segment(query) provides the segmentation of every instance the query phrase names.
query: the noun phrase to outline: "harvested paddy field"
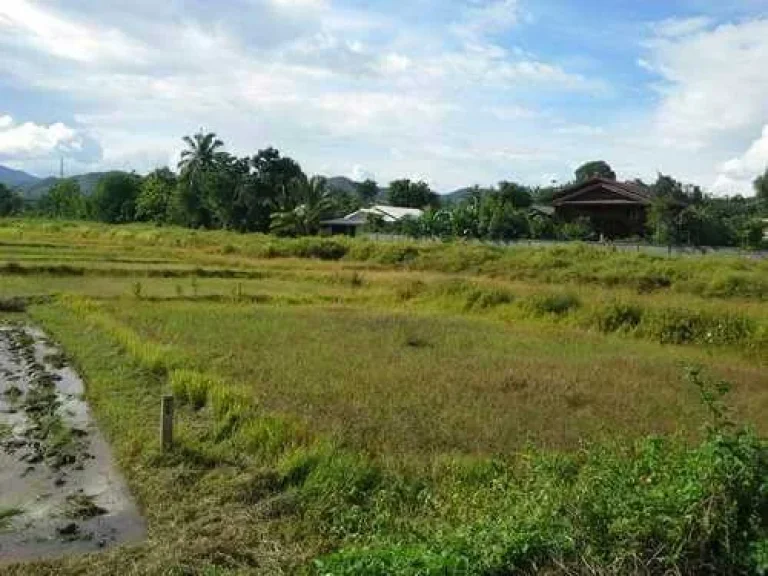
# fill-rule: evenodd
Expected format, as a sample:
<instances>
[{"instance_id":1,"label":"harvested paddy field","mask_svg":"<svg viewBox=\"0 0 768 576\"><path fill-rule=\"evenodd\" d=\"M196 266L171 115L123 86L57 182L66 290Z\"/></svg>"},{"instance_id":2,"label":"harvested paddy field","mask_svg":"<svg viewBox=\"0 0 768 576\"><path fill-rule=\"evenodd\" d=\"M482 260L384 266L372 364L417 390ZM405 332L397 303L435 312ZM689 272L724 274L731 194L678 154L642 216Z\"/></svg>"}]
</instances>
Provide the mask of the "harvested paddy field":
<instances>
[{"instance_id":1,"label":"harvested paddy field","mask_svg":"<svg viewBox=\"0 0 768 576\"><path fill-rule=\"evenodd\" d=\"M166 229L19 222L0 227L0 300L10 327L0 333L0 358L6 367L4 408L13 407L7 392L29 359L13 360L14 341L37 338L21 326L39 325L62 349L72 366L58 369L39 343L34 361L49 375L82 374L88 406L104 435L76 420L84 406L65 378L48 384L68 426L88 434L73 433L75 452L98 456L83 462L84 470L118 488L111 497L77 476L78 457L63 466L68 488L87 497L101 514L77 522L80 538L66 543L73 555L5 564L9 574L273 574L752 573L768 568L764 442L768 409L768 270L764 261L708 256L675 259L618 253L591 247L497 249L479 246L395 244L314 239L295 240ZM22 539L30 510L5 494L32 489L16 475L0 477L0 559L8 538ZM158 444L160 396L171 393L177 402L175 446L165 453ZM4 443L19 447L12 466L21 467L24 409L0 415ZM98 465L110 451L126 483ZM58 479L45 454L36 471L46 482ZM146 519L147 537L130 501L128 490ZM112 539L99 536L107 529L113 516L119 529ZM68 492L63 490L50 500L66 508ZM42 523L54 537L63 520ZM128 511L136 523L120 524L120 510Z\"/></svg>"}]
</instances>

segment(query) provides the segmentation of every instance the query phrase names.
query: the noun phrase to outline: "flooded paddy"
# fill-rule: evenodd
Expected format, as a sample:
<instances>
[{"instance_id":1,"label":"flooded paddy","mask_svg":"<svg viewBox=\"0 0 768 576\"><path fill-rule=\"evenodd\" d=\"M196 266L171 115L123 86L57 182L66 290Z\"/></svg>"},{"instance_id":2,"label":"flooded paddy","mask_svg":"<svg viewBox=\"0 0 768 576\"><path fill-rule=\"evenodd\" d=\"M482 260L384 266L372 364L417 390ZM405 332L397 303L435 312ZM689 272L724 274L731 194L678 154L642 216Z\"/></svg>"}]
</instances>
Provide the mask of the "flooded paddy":
<instances>
[{"instance_id":1,"label":"flooded paddy","mask_svg":"<svg viewBox=\"0 0 768 576\"><path fill-rule=\"evenodd\" d=\"M93 421L83 397L83 382L58 350L37 330L22 325L2 325L0 329L0 563L96 551L116 544L142 540L145 534L145 525L112 458L108 445Z\"/></svg>"}]
</instances>

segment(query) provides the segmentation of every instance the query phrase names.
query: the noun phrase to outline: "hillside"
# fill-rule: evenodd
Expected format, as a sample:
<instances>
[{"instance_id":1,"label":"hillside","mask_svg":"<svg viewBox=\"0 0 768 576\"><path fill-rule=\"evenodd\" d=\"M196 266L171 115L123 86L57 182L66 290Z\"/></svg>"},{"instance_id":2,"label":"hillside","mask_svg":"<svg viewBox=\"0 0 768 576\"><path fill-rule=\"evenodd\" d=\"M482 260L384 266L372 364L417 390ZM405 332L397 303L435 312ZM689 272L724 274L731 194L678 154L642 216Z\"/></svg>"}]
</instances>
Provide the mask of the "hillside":
<instances>
[{"instance_id":1,"label":"hillside","mask_svg":"<svg viewBox=\"0 0 768 576\"><path fill-rule=\"evenodd\" d=\"M0 165L0 183L12 189L23 187L31 186L38 182L39 178L22 171L13 169Z\"/></svg>"},{"instance_id":2,"label":"hillside","mask_svg":"<svg viewBox=\"0 0 768 576\"><path fill-rule=\"evenodd\" d=\"M31 199L35 199L39 198L48 192L60 179L55 177L48 177L21 188L22 195L26 198ZM69 178L77 181L83 194L88 195L93 193L99 181L105 176L112 172L94 172L73 176Z\"/></svg>"}]
</instances>

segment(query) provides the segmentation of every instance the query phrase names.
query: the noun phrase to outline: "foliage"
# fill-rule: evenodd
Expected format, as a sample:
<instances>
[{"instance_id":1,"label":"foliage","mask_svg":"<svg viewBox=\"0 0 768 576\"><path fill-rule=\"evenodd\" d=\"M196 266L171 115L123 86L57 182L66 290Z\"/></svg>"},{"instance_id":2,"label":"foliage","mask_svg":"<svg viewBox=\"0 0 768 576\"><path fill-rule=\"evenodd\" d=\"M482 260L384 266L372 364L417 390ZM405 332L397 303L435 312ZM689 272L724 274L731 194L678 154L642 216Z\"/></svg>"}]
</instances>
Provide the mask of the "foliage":
<instances>
[{"instance_id":1,"label":"foliage","mask_svg":"<svg viewBox=\"0 0 768 576\"><path fill-rule=\"evenodd\" d=\"M47 217L61 219L76 219L86 217L86 201L81 193L79 185L74 179L58 180L48 192L39 199L37 206L38 211L43 215Z\"/></svg>"},{"instance_id":2,"label":"foliage","mask_svg":"<svg viewBox=\"0 0 768 576\"><path fill-rule=\"evenodd\" d=\"M601 160L588 162L576 169L575 176L577 182L582 182L594 177L599 177L611 180L616 180L616 174L607 162Z\"/></svg>"},{"instance_id":3,"label":"foliage","mask_svg":"<svg viewBox=\"0 0 768 576\"><path fill-rule=\"evenodd\" d=\"M768 168L766 168L765 172L756 178L753 184L757 199L762 203L764 213L768 214Z\"/></svg>"},{"instance_id":4,"label":"foliage","mask_svg":"<svg viewBox=\"0 0 768 576\"><path fill-rule=\"evenodd\" d=\"M0 217L6 217L19 214L23 208L23 200L21 196L11 190L6 186L0 182Z\"/></svg>"},{"instance_id":5,"label":"foliage","mask_svg":"<svg viewBox=\"0 0 768 576\"><path fill-rule=\"evenodd\" d=\"M142 179L139 194L136 200L136 220L153 222L157 224L166 224L172 222L175 196L177 187L177 177L169 168L161 168L152 172Z\"/></svg>"},{"instance_id":6,"label":"foliage","mask_svg":"<svg viewBox=\"0 0 768 576\"><path fill-rule=\"evenodd\" d=\"M379 188L376 182L371 179L367 179L358 185L357 190L358 194L363 205L368 206L374 202L379 193Z\"/></svg>"},{"instance_id":7,"label":"foliage","mask_svg":"<svg viewBox=\"0 0 768 576\"><path fill-rule=\"evenodd\" d=\"M95 218L108 223L126 223L136 220L136 203L141 190L141 179L137 175L120 172L114 172L106 175L98 182L93 198L93 209Z\"/></svg>"},{"instance_id":8,"label":"foliage","mask_svg":"<svg viewBox=\"0 0 768 576\"><path fill-rule=\"evenodd\" d=\"M279 235L294 236L304 236L316 234L319 229L321 219L329 213L333 202L327 186L327 180L322 177L316 176L308 180L304 177L293 181L288 185L296 190L291 193L300 203L290 211L272 213L272 220L271 231Z\"/></svg>"},{"instance_id":9,"label":"foliage","mask_svg":"<svg viewBox=\"0 0 768 576\"><path fill-rule=\"evenodd\" d=\"M421 209L430 206L436 206L439 202L436 194L430 190L428 184L422 181L414 182L408 179L403 179L391 182L388 190L389 202L394 206L417 208Z\"/></svg>"}]
</instances>

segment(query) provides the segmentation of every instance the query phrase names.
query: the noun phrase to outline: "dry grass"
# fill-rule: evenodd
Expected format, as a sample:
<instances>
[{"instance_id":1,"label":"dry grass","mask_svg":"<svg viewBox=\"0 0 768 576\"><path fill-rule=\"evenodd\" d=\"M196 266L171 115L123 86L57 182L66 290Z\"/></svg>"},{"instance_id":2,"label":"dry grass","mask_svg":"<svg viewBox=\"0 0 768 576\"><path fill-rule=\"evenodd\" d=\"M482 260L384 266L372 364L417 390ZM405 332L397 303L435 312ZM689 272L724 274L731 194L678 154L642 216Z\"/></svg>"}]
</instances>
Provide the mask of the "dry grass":
<instances>
[{"instance_id":1,"label":"dry grass","mask_svg":"<svg viewBox=\"0 0 768 576\"><path fill-rule=\"evenodd\" d=\"M306 420L310 429L334 436L347 445L384 455L395 454L432 455L444 452L509 454L529 441L545 447L574 448L582 441L622 435L634 437L651 433L698 432L703 415L691 391L681 380L682 365L698 363L736 383L733 398L743 418L762 426L768 403L768 382L764 370L730 354L709 355L692 348L673 347L590 334L570 328L527 323L510 326L487 320L340 308L276 308L244 305L177 303L141 303L129 307L113 306L110 312L138 332L141 339L172 343L190 365L248 386L259 404L272 412L294 415Z\"/></svg>"}]
</instances>

